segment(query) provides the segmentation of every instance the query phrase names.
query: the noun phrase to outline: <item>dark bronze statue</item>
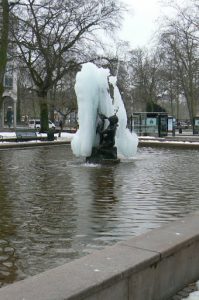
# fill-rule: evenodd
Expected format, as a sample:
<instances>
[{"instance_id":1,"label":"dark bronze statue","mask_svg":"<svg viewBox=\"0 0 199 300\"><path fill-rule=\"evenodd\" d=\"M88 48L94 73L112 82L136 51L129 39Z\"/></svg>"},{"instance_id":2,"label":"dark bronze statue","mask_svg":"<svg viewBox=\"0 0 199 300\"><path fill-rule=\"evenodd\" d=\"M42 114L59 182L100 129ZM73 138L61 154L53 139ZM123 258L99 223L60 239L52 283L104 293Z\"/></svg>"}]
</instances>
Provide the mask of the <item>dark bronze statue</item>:
<instances>
[{"instance_id":1,"label":"dark bronze statue","mask_svg":"<svg viewBox=\"0 0 199 300\"><path fill-rule=\"evenodd\" d=\"M109 160L113 161L118 161L117 156L117 149L115 146L115 137L118 124L118 118L116 114L110 117L106 117L105 115L101 114L99 114L100 119L97 126L96 130L96 134L99 134L99 146L97 147L93 147L91 156L86 159L87 162L96 163L102 163L105 161ZM106 118L109 122L109 123L108 127L104 129L105 122Z\"/></svg>"},{"instance_id":2,"label":"dark bronze statue","mask_svg":"<svg viewBox=\"0 0 199 300\"><path fill-rule=\"evenodd\" d=\"M101 114L100 115L101 120L102 118L103 125L103 129L102 126L98 127L97 128L97 133L99 133L100 137L100 146L103 147L113 147L115 144L115 139L116 131L118 124L118 117L115 115L112 116L108 118L105 116ZM107 119L109 120L109 124L107 128L105 130L104 127L104 123L105 119Z\"/></svg>"}]
</instances>

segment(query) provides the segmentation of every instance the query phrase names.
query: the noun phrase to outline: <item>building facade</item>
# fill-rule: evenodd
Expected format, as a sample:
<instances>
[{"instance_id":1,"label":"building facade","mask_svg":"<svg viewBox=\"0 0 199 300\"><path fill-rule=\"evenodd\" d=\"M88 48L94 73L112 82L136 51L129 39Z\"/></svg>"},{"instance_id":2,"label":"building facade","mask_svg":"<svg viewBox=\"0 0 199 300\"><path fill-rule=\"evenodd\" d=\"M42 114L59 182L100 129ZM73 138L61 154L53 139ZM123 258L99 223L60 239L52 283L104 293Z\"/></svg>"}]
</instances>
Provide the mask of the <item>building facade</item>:
<instances>
[{"instance_id":1,"label":"building facade","mask_svg":"<svg viewBox=\"0 0 199 300\"><path fill-rule=\"evenodd\" d=\"M17 93L17 65L12 56L12 50L10 44L9 45L8 56L8 60L5 73L3 82L4 88L3 98L2 117L1 125L4 127L8 127L7 126L16 128L16 115ZM0 0L0 46L2 42L1 39L2 35L3 17L3 0ZM7 118L8 114L12 116L11 121L9 124Z\"/></svg>"},{"instance_id":2,"label":"building facade","mask_svg":"<svg viewBox=\"0 0 199 300\"><path fill-rule=\"evenodd\" d=\"M9 60L6 67L6 71L4 77L4 87L3 100L4 98L3 105L3 111L4 117L3 122L3 126L6 126L16 128L16 124L17 96L17 67L14 60ZM13 116L12 117L11 123L10 121L9 123L7 117L9 113Z\"/></svg>"}]
</instances>

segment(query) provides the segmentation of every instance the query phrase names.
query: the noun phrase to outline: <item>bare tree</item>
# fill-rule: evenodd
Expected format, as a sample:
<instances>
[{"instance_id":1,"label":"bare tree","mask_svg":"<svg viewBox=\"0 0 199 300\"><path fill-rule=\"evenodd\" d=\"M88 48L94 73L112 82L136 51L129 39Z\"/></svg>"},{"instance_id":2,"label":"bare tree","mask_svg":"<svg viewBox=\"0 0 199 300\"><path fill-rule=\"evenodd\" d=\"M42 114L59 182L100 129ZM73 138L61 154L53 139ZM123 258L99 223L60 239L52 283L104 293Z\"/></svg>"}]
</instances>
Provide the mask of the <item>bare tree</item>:
<instances>
[{"instance_id":1,"label":"bare tree","mask_svg":"<svg viewBox=\"0 0 199 300\"><path fill-rule=\"evenodd\" d=\"M180 90L178 76L174 61L173 62L173 57L171 57L168 52L167 54L167 49L160 49L162 57L161 68L160 67L159 77L161 86L160 93L160 98L161 102L167 104L166 106L168 109L169 113L173 116L175 115L178 120L179 118L179 96Z\"/></svg>"},{"instance_id":2,"label":"bare tree","mask_svg":"<svg viewBox=\"0 0 199 300\"><path fill-rule=\"evenodd\" d=\"M59 82L50 93L51 108L50 115L50 119L54 121L54 111L60 114L62 117L63 125L65 121L69 114L70 114L77 111L77 102L74 88L75 84L75 82L76 72L68 72Z\"/></svg>"},{"instance_id":3,"label":"bare tree","mask_svg":"<svg viewBox=\"0 0 199 300\"><path fill-rule=\"evenodd\" d=\"M160 92L159 75L162 56L157 52L153 53L149 53L146 49L136 49L131 52L131 58L129 62L129 68L131 75L131 84L133 88L132 92L133 94L134 102L138 110L142 109L146 110L150 106L150 110L154 111L155 107L157 104L158 96Z\"/></svg>"},{"instance_id":4,"label":"bare tree","mask_svg":"<svg viewBox=\"0 0 199 300\"><path fill-rule=\"evenodd\" d=\"M193 21L192 21L191 17L187 18L187 10L180 10L177 19L173 20L169 20L161 35L160 42L164 50L167 54L167 59L171 60L173 64L173 68L175 71L176 78L178 81L178 87L180 87L182 95L184 94L187 104L189 112L190 117L191 121L196 115L198 107L198 95L199 73L199 62L198 55L199 51L197 38L198 30L195 26Z\"/></svg>"},{"instance_id":5,"label":"bare tree","mask_svg":"<svg viewBox=\"0 0 199 300\"><path fill-rule=\"evenodd\" d=\"M28 69L34 83L34 87L40 99L41 132L48 130L48 92L55 87L67 72L78 70L81 64L89 60L93 59L93 42L97 40L95 34L100 31L113 32L119 25L123 7L116 1L110 0L94 0L90 1L80 0L62 0L58 1L54 0L28 0L21 4L21 10L15 11L15 25L13 28L13 35L19 49L21 59Z\"/></svg>"}]
</instances>

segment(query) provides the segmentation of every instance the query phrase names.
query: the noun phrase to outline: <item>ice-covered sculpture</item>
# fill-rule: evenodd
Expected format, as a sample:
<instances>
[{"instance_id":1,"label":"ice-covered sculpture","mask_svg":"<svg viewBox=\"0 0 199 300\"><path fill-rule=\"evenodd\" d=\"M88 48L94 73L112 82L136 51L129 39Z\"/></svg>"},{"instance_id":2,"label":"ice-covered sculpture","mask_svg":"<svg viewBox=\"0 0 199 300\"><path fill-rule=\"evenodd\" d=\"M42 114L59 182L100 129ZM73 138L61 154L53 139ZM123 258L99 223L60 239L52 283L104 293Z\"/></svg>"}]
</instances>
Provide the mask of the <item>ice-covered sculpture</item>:
<instances>
[{"instance_id":1,"label":"ice-covered sculpture","mask_svg":"<svg viewBox=\"0 0 199 300\"><path fill-rule=\"evenodd\" d=\"M102 132L108 130L108 126L113 126L110 121L110 117L117 116L117 127L114 134L114 143L113 147L117 147L117 153L118 157L131 157L136 154L138 142L138 138L135 133L131 133L127 127L127 117L124 105L116 83L117 79L111 76L108 69L100 68L92 63L83 64L81 71L77 73L76 79L75 90L77 98L78 108L78 121L79 127L71 143L71 147L74 154L78 157L90 157L93 153L93 149L102 148L101 135L99 131L100 122L102 124L102 116L104 116ZM113 93L110 93L110 86L112 87Z\"/></svg>"}]
</instances>

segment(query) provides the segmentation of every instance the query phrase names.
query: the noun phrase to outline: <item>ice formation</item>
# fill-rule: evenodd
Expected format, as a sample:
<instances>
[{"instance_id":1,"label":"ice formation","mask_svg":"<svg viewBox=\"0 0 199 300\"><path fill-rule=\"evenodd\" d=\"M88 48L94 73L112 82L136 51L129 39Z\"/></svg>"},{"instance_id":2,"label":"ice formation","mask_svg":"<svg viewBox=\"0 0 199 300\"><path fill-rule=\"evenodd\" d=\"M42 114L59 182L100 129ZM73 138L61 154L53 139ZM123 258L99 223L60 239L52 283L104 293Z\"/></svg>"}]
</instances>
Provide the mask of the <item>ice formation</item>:
<instances>
[{"instance_id":1,"label":"ice formation","mask_svg":"<svg viewBox=\"0 0 199 300\"><path fill-rule=\"evenodd\" d=\"M99 68L92 63L87 63L82 66L82 70L77 74L76 79L75 90L77 98L78 108L78 119L79 127L71 143L71 147L74 154L78 157L86 157L91 155L92 147L98 145L99 141L96 134L96 128L99 117L98 116L98 112L108 117L116 113L119 119L118 128L116 134L116 145L119 157L131 157L135 155L137 150L138 138L135 133L131 133L127 127L127 117L125 108L120 94L116 84L116 77L110 77L110 73L108 69ZM114 87L114 95L112 100L109 91L109 82Z\"/></svg>"}]
</instances>

